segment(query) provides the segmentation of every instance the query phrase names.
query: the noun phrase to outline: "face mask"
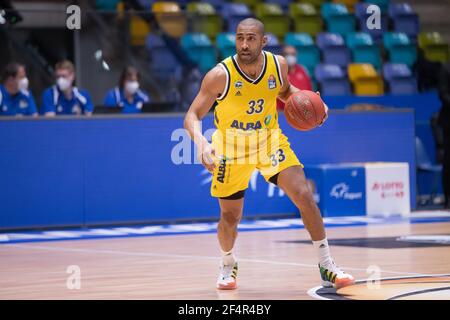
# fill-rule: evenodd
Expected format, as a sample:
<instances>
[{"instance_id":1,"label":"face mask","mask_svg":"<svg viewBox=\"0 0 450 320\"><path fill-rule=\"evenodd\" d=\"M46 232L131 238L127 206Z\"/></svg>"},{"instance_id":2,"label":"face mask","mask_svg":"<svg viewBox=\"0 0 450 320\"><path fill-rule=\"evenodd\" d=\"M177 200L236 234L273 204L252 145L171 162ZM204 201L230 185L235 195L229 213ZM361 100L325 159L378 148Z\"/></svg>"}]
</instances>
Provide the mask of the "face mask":
<instances>
[{"instance_id":1,"label":"face mask","mask_svg":"<svg viewBox=\"0 0 450 320\"><path fill-rule=\"evenodd\" d=\"M297 63L297 59L295 55L286 55L286 58L285 56L288 66L293 66Z\"/></svg>"},{"instance_id":2,"label":"face mask","mask_svg":"<svg viewBox=\"0 0 450 320\"><path fill-rule=\"evenodd\" d=\"M26 90L28 89L29 81L26 77L19 79L18 86L19 90Z\"/></svg>"},{"instance_id":3,"label":"face mask","mask_svg":"<svg viewBox=\"0 0 450 320\"><path fill-rule=\"evenodd\" d=\"M126 81L125 84L125 91L126 91L130 94L135 94L137 91L139 87L139 82L137 81Z\"/></svg>"},{"instance_id":4,"label":"face mask","mask_svg":"<svg viewBox=\"0 0 450 320\"><path fill-rule=\"evenodd\" d=\"M59 77L56 82L57 85L61 91L64 91L70 88L73 82L63 77Z\"/></svg>"}]
</instances>

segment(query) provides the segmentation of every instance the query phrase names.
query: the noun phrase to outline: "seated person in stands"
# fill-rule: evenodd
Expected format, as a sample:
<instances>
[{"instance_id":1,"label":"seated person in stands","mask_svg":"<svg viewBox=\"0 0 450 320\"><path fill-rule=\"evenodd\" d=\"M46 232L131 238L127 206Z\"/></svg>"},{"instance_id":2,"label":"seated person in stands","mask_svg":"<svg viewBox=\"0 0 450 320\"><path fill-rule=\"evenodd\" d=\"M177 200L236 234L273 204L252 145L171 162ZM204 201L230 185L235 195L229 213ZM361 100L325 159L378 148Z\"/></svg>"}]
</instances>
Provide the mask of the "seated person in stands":
<instances>
[{"instance_id":1,"label":"seated person in stands","mask_svg":"<svg viewBox=\"0 0 450 320\"><path fill-rule=\"evenodd\" d=\"M140 113L144 103L149 103L150 99L148 94L139 89L139 83L140 75L136 68L129 66L123 70L119 80L119 85L107 92L104 101L104 105L113 107L116 106L123 108L123 113Z\"/></svg>"},{"instance_id":2,"label":"seated person in stands","mask_svg":"<svg viewBox=\"0 0 450 320\"><path fill-rule=\"evenodd\" d=\"M288 79L291 84L295 87L301 90L312 90L312 83L310 77L306 68L301 65L297 63L297 51L295 47L287 45L283 49L283 55L286 59L288 66ZM281 100L277 99L277 110L284 110L284 104Z\"/></svg>"},{"instance_id":3,"label":"seated person in stands","mask_svg":"<svg viewBox=\"0 0 450 320\"><path fill-rule=\"evenodd\" d=\"M72 85L75 79L75 69L73 63L67 60L62 61L57 63L55 67L55 72L56 84L46 89L43 94L41 113L46 116L65 115L91 115L94 108L89 94L86 90L80 89Z\"/></svg>"},{"instance_id":4,"label":"seated person in stands","mask_svg":"<svg viewBox=\"0 0 450 320\"><path fill-rule=\"evenodd\" d=\"M26 74L25 65L13 62L7 65L3 73L2 82L0 85L0 116L20 116L24 115L37 116L37 110L34 98L32 94L28 89L28 80Z\"/></svg>"}]
</instances>

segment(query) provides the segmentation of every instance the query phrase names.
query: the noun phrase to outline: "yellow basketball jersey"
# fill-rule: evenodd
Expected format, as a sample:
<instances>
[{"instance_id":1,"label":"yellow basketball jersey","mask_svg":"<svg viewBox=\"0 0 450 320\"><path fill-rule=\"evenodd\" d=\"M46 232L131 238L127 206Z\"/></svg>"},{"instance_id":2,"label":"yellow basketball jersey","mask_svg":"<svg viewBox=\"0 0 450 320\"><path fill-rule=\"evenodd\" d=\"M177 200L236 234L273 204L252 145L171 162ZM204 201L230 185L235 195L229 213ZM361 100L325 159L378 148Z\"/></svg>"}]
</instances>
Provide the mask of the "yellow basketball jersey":
<instances>
[{"instance_id":1,"label":"yellow basketball jersey","mask_svg":"<svg viewBox=\"0 0 450 320\"><path fill-rule=\"evenodd\" d=\"M217 104L214 115L214 121L216 128L224 133L230 129L235 129L240 132L249 132L261 129L273 129L278 128L278 119L276 105L276 99L283 82L282 81L280 65L275 55L269 52L262 51L264 61L263 68L260 75L256 79L252 79L245 75L238 63L236 55L224 59L219 65L226 71L227 79L225 88L221 95L217 99Z\"/></svg>"}]
</instances>

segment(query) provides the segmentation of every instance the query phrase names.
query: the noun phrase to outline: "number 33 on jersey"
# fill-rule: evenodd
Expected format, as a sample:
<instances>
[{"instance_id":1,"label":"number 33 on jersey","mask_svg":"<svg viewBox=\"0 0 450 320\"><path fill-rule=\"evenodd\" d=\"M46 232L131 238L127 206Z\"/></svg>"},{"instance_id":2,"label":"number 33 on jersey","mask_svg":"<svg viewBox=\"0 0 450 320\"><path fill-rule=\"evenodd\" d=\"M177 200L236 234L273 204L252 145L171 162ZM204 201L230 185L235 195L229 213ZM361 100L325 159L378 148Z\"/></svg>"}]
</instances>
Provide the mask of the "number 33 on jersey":
<instances>
[{"instance_id":1,"label":"number 33 on jersey","mask_svg":"<svg viewBox=\"0 0 450 320\"><path fill-rule=\"evenodd\" d=\"M215 124L217 129L225 133L226 130L231 128L245 130L254 130L263 128L272 129L278 128L276 104L276 97L283 84L281 74L279 63L277 57L270 52L262 51L264 62L262 70L257 79L251 79L245 75L240 68L237 61L236 56L229 57L218 64L226 71L226 85L221 95L217 99L217 105L215 111Z\"/></svg>"}]
</instances>

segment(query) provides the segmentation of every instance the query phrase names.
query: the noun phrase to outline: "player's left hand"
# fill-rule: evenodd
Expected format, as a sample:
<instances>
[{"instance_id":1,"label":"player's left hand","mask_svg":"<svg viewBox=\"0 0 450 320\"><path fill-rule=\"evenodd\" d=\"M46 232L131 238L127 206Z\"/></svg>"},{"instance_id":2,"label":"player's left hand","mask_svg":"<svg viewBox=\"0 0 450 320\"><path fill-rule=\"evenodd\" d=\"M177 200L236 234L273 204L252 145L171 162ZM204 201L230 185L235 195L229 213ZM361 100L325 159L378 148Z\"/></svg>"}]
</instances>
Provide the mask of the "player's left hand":
<instances>
[{"instance_id":1,"label":"player's left hand","mask_svg":"<svg viewBox=\"0 0 450 320\"><path fill-rule=\"evenodd\" d=\"M325 115L322 121L319 126L319 127L323 125L324 123L328 118L328 113L329 109L327 105L326 106L325 102L323 102L325 109ZM320 92L318 91L315 92L320 96Z\"/></svg>"}]
</instances>

